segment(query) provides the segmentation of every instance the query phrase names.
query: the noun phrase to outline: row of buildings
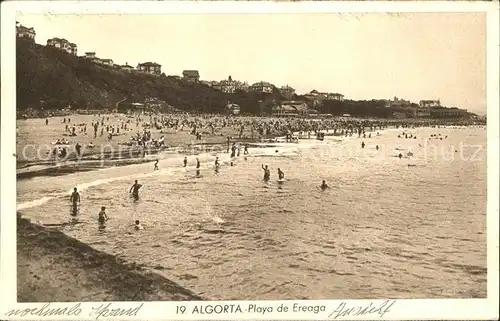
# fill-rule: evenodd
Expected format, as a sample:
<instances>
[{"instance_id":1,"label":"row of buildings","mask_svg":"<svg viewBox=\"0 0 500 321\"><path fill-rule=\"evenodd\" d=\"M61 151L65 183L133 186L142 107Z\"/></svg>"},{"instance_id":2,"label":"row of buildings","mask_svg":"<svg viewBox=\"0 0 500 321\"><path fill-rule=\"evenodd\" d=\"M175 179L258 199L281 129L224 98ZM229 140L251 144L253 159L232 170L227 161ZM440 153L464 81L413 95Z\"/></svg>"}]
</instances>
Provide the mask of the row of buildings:
<instances>
[{"instance_id":1,"label":"row of buildings","mask_svg":"<svg viewBox=\"0 0 500 321\"><path fill-rule=\"evenodd\" d=\"M296 101L292 100L296 93L294 88L288 85L278 88L266 81L260 81L250 85L246 82L234 80L230 77L220 81L201 81L201 83L225 93L234 93L238 90L249 91L267 94L271 94L277 91L288 100L282 102L273 108L273 113L277 116L308 116L319 113L315 109L322 105L324 101L344 101L344 95L337 93L320 92L315 89L303 95L305 100ZM441 106L440 100L422 100L417 104L405 99L395 97L391 100L384 100L385 106L400 109L393 116L402 118L411 117L464 117L468 115L467 110L454 107L448 108ZM139 72L158 76L162 75L161 65L155 62L148 62L138 63L135 68L127 63L123 65L115 64L112 59L97 57L95 52L86 52L81 58L88 60L96 64L128 72ZM47 40L47 46L56 48L66 52L71 55L78 56L77 45L63 38L56 37ZM16 21L16 31L17 37L35 42L36 33L34 28L25 27ZM193 82L200 82L200 74L198 70L183 70L182 79ZM239 112L239 106L235 104L227 104L234 114ZM150 102L142 104L149 106Z\"/></svg>"},{"instance_id":2,"label":"row of buildings","mask_svg":"<svg viewBox=\"0 0 500 321\"><path fill-rule=\"evenodd\" d=\"M274 92L274 87L271 83L263 81L257 82L250 86L247 82L236 81L231 76L221 81L202 81L202 83L215 89L227 93L233 93L238 90L250 91L269 94ZM162 74L161 65L155 62L148 62L138 63L135 68L126 62L125 65L115 64L112 59L97 57L95 52L86 52L81 57L94 63L128 72L140 72L159 76ZM71 55L78 56L77 45L63 38L56 37L47 40L46 46L53 47L64 51ZM342 100L344 96L339 94L323 93L314 90L307 94L307 98L312 100L318 105L320 101L333 99ZM17 37L28 39L34 42L36 34L34 28L28 28L16 22ZM200 75L198 70L184 70L181 77L187 81L200 82ZM287 99L292 99L295 94L295 89L286 84L277 90Z\"/></svg>"},{"instance_id":3,"label":"row of buildings","mask_svg":"<svg viewBox=\"0 0 500 321\"><path fill-rule=\"evenodd\" d=\"M405 99L395 97L391 100L385 100L385 107L399 108L401 111L395 113L396 117L404 118L408 117L415 118L413 117L423 118L427 117L438 118L454 118L467 117L469 114L466 109L460 109L456 107L446 107L441 105L441 101L439 99L435 100L422 100L417 104Z\"/></svg>"},{"instance_id":4,"label":"row of buildings","mask_svg":"<svg viewBox=\"0 0 500 321\"><path fill-rule=\"evenodd\" d=\"M393 117L398 118L466 118L470 116L466 109L460 109L456 107L451 107L451 108L439 106L440 107L425 107L418 106L414 107L406 107L400 111L393 112ZM308 101L284 101L273 107L273 115L277 117L306 117L327 116L329 115L322 115L315 109L312 106Z\"/></svg>"},{"instance_id":5,"label":"row of buildings","mask_svg":"<svg viewBox=\"0 0 500 321\"><path fill-rule=\"evenodd\" d=\"M415 107L415 104L408 100L399 98L395 96L393 99L388 100L384 100L385 104L385 107L393 107L400 108L411 107ZM418 106L424 108L438 108L442 107L440 100L439 99L437 100L420 100Z\"/></svg>"},{"instance_id":6,"label":"row of buildings","mask_svg":"<svg viewBox=\"0 0 500 321\"><path fill-rule=\"evenodd\" d=\"M155 62L148 62L138 63L135 68L126 62L124 65L115 64L112 59L97 57L95 52L87 52L80 58L83 58L97 64L110 67L128 72L140 72L159 76L162 74L161 65ZM67 40L67 39L55 37L55 38L48 39L46 45L50 47L53 47L66 52L71 55L78 56L77 45ZM17 37L29 40L35 42L36 33L34 28L29 28L22 25L18 22L16 22L16 31ZM199 81L200 76L198 70L183 70L183 78L189 81Z\"/></svg>"},{"instance_id":7,"label":"row of buildings","mask_svg":"<svg viewBox=\"0 0 500 321\"><path fill-rule=\"evenodd\" d=\"M288 85L285 85L279 88L268 82L260 81L250 85L246 82L237 81L232 79L232 76L227 77L229 78L219 81L201 81L203 84L225 93L233 93L237 90L250 91L269 94L273 93L275 89L284 97L287 99L291 99L295 96L296 92L294 88ZM336 100L340 101L344 100L344 95L336 93L332 93L320 92L316 90L312 90L312 91L304 95L305 98L311 101L316 105L320 105L321 102L327 100Z\"/></svg>"}]
</instances>

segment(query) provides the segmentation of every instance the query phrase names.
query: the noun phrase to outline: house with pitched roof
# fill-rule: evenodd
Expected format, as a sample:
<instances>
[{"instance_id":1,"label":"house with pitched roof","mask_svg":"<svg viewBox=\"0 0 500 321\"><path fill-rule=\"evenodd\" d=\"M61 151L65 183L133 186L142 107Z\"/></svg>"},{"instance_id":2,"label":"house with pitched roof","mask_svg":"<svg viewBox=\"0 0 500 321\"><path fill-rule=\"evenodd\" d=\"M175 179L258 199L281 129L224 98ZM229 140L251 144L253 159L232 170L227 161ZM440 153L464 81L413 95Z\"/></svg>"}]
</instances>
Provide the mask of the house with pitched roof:
<instances>
[{"instance_id":1,"label":"house with pitched roof","mask_svg":"<svg viewBox=\"0 0 500 321\"><path fill-rule=\"evenodd\" d=\"M304 101L282 101L281 103L273 108L273 115L276 117L305 117L309 116L310 111L308 104ZM315 110L314 112L318 113Z\"/></svg>"},{"instance_id":2,"label":"house with pitched roof","mask_svg":"<svg viewBox=\"0 0 500 321\"><path fill-rule=\"evenodd\" d=\"M343 101L344 99L344 95L337 93L327 93L326 96L326 100L334 100Z\"/></svg>"},{"instance_id":3,"label":"house with pitched roof","mask_svg":"<svg viewBox=\"0 0 500 321\"><path fill-rule=\"evenodd\" d=\"M295 89L288 85L284 86L282 86L279 90L282 95L288 99L291 99L295 93Z\"/></svg>"},{"instance_id":4,"label":"house with pitched roof","mask_svg":"<svg viewBox=\"0 0 500 321\"><path fill-rule=\"evenodd\" d=\"M67 40L63 38L59 38L55 37L47 40L47 46L55 47L55 48L66 51L68 53L73 55L77 55L77 45L73 43L72 43Z\"/></svg>"},{"instance_id":5,"label":"house with pitched roof","mask_svg":"<svg viewBox=\"0 0 500 321\"><path fill-rule=\"evenodd\" d=\"M100 64L101 62L101 60L97 57L95 52L85 52L85 55L81 57L83 57L85 59L90 61L94 63Z\"/></svg>"},{"instance_id":6,"label":"house with pitched roof","mask_svg":"<svg viewBox=\"0 0 500 321\"><path fill-rule=\"evenodd\" d=\"M22 25L17 22L16 23L16 34L18 38L21 38L30 40L34 42L35 40L36 33L34 29L35 28L29 28Z\"/></svg>"},{"instance_id":7,"label":"house with pitched roof","mask_svg":"<svg viewBox=\"0 0 500 321\"><path fill-rule=\"evenodd\" d=\"M184 70L182 75L185 80L194 82L198 82L200 78L199 71L197 70Z\"/></svg>"},{"instance_id":8,"label":"house with pitched roof","mask_svg":"<svg viewBox=\"0 0 500 321\"><path fill-rule=\"evenodd\" d=\"M226 109L229 114L237 115L239 114L241 109L239 105L238 104L230 103L229 103L226 105Z\"/></svg>"},{"instance_id":9,"label":"house with pitched roof","mask_svg":"<svg viewBox=\"0 0 500 321\"><path fill-rule=\"evenodd\" d=\"M233 80L231 76L229 76L227 80L222 80L220 83L219 81L218 88L216 88L225 93L234 93L236 89L236 81Z\"/></svg>"},{"instance_id":10,"label":"house with pitched roof","mask_svg":"<svg viewBox=\"0 0 500 321\"><path fill-rule=\"evenodd\" d=\"M419 102L419 106L422 107L426 107L437 108L442 107L439 99L437 100L422 100Z\"/></svg>"},{"instance_id":11,"label":"house with pitched roof","mask_svg":"<svg viewBox=\"0 0 500 321\"><path fill-rule=\"evenodd\" d=\"M141 72L147 73L155 75L161 75L161 65L157 63L153 62L146 62L144 63L140 63L138 64L136 69Z\"/></svg>"},{"instance_id":12,"label":"house with pitched roof","mask_svg":"<svg viewBox=\"0 0 500 321\"><path fill-rule=\"evenodd\" d=\"M119 66L119 70L120 69L127 72L132 72L134 69L135 68L129 65L128 66L128 62L125 63L127 64Z\"/></svg>"},{"instance_id":13,"label":"house with pitched roof","mask_svg":"<svg viewBox=\"0 0 500 321\"><path fill-rule=\"evenodd\" d=\"M100 63L103 65L110 66L112 67L114 64L113 65L113 60L111 59L100 59Z\"/></svg>"},{"instance_id":14,"label":"house with pitched roof","mask_svg":"<svg viewBox=\"0 0 500 321\"><path fill-rule=\"evenodd\" d=\"M404 99L399 98L395 96L392 100L387 100L385 106L387 107L404 108L411 107L411 101Z\"/></svg>"},{"instance_id":15,"label":"house with pitched roof","mask_svg":"<svg viewBox=\"0 0 500 321\"><path fill-rule=\"evenodd\" d=\"M251 85L249 88L250 91L266 93L272 93L273 91L273 85L267 82L261 81Z\"/></svg>"},{"instance_id":16,"label":"house with pitched roof","mask_svg":"<svg viewBox=\"0 0 500 321\"><path fill-rule=\"evenodd\" d=\"M85 52L85 56L82 58L88 59L92 59L96 58L96 53L94 52Z\"/></svg>"}]
</instances>

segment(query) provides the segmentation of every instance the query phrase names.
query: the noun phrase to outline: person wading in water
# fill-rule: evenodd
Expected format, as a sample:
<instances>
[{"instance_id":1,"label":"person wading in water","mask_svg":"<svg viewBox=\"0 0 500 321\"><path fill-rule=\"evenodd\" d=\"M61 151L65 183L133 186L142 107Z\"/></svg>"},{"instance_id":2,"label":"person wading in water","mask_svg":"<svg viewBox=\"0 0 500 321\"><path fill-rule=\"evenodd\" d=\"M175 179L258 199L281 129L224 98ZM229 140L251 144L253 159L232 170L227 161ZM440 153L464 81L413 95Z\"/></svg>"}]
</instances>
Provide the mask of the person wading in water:
<instances>
[{"instance_id":1,"label":"person wading in water","mask_svg":"<svg viewBox=\"0 0 500 321\"><path fill-rule=\"evenodd\" d=\"M99 228L104 228L106 227L105 224L108 220L108 217L105 211L106 209L107 208L103 206L102 205L101 210L98 215Z\"/></svg>"},{"instance_id":2,"label":"person wading in water","mask_svg":"<svg viewBox=\"0 0 500 321\"><path fill-rule=\"evenodd\" d=\"M278 168L278 176L279 180L285 179L284 178L284 172L280 170L282 169Z\"/></svg>"},{"instance_id":3,"label":"person wading in water","mask_svg":"<svg viewBox=\"0 0 500 321\"><path fill-rule=\"evenodd\" d=\"M267 164L266 166L265 164L265 167L262 163L262 168L264 171L264 178L263 176L264 181L269 181L270 177L270 171Z\"/></svg>"},{"instance_id":4,"label":"person wading in water","mask_svg":"<svg viewBox=\"0 0 500 321\"><path fill-rule=\"evenodd\" d=\"M137 201L139 198L139 189L143 186L137 182L139 181L137 180L135 180L135 182L130 189L129 193L132 193L132 197L133 196L135 201Z\"/></svg>"},{"instance_id":5,"label":"person wading in water","mask_svg":"<svg viewBox=\"0 0 500 321\"><path fill-rule=\"evenodd\" d=\"M76 187L75 187L72 194L71 195L72 210L71 213L72 216L77 216L78 212L78 206L81 200L80 198L80 194L78 192Z\"/></svg>"}]
</instances>

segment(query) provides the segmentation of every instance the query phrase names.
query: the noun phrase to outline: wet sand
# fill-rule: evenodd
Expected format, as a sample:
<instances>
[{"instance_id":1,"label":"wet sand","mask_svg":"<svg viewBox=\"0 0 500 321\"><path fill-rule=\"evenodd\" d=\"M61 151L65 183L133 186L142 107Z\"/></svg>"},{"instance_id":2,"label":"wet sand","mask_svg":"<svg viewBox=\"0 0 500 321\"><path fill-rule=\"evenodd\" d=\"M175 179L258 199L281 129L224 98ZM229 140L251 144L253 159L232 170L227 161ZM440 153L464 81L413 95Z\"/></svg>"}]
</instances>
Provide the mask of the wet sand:
<instances>
[{"instance_id":1,"label":"wet sand","mask_svg":"<svg viewBox=\"0 0 500 321\"><path fill-rule=\"evenodd\" d=\"M18 217L17 224L17 266L18 302L57 302L88 301L169 301L202 300L202 298L177 284L134 263L126 264L119 258L96 250L56 230L31 223L26 219Z\"/></svg>"}]
</instances>

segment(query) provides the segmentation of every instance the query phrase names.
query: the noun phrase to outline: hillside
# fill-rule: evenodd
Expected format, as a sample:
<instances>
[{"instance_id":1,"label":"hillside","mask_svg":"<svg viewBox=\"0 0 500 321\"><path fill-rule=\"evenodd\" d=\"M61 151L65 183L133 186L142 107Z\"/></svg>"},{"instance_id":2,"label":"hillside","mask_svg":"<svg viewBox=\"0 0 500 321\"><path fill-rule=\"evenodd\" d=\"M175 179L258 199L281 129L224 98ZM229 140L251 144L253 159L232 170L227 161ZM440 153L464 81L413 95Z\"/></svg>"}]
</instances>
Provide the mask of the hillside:
<instances>
[{"instance_id":1,"label":"hillside","mask_svg":"<svg viewBox=\"0 0 500 321\"><path fill-rule=\"evenodd\" d=\"M129 101L142 101L146 96L158 98L165 101L170 105L181 110L218 113L224 112L226 104L230 101L240 105L242 113L248 113L257 114L261 112L260 100L266 102L284 99L277 93L269 95L239 91L234 94L226 94L201 84L187 82L183 80L163 75L159 77L151 75L135 73L128 73L103 66L99 66L82 58L76 57L54 48L39 45L18 38L17 45L17 110L21 112L30 109L34 110L45 109L59 109L66 108L69 104L74 109L101 109L114 108L116 103L125 99Z\"/></svg>"}]
</instances>

